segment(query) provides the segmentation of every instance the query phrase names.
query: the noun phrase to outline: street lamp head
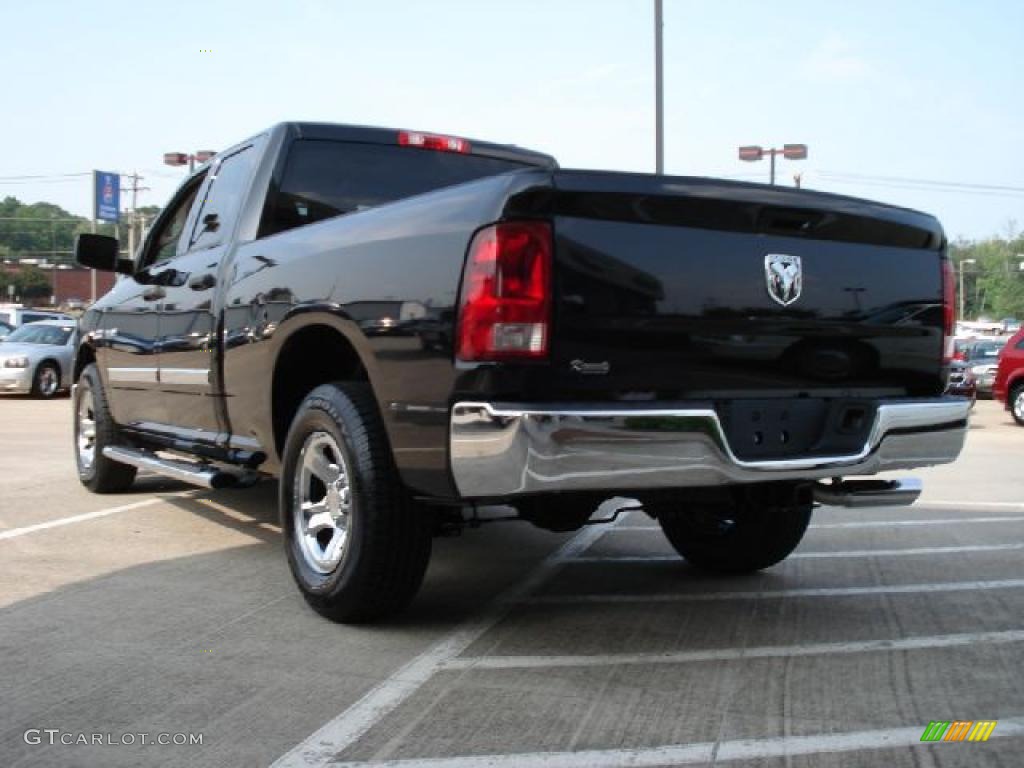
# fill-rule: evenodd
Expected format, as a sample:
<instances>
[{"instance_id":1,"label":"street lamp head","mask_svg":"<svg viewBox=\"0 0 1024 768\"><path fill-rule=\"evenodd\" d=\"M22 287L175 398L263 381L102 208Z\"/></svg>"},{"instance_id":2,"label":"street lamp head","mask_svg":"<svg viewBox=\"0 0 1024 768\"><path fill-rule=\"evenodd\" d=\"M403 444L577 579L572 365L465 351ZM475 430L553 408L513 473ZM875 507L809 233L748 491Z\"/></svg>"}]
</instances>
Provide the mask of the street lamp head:
<instances>
[{"instance_id":1,"label":"street lamp head","mask_svg":"<svg viewBox=\"0 0 1024 768\"><path fill-rule=\"evenodd\" d=\"M747 161L751 162L763 159L764 151L762 147L758 146L741 146L739 149L739 159L743 161Z\"/></svg>"},{"instance_id":2,"label":"street lamp head","mask_svg":"<svg viewBox=\"0 0 1024 768\"><path fill-rule=\"evenodd\" d=\"M188 164L188 157L186 153L172 152L163 154L163 163L170 166L183 166Z\"/></svg>"},{"instance_id":3,"label":"street lamp head","mask_svg":"<svg viewBox=\"0 0 1024 768\"><path fill-rule=\"evenodd\" d=\"M783 148L783 155L786 159L795 160L802 160L807 158L808 154L808 149L806 144L785 144Z\"/></svg>"}]
</instances>

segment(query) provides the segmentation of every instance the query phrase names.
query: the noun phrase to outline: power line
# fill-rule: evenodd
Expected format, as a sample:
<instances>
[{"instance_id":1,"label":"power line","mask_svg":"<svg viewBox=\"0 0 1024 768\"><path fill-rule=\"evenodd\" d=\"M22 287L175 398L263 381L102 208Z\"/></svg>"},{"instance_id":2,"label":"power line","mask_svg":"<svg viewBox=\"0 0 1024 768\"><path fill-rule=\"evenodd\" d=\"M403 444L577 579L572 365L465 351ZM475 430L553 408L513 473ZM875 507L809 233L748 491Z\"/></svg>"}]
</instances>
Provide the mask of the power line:
<instances>
[{"instance_id":1,"label":"power line","mask_svg":"<svg viewBox=\"0 0 1024 768\"><path fill-rule=\"evenodd\" d=\"M820 181L831 184L862 186L923 192L944 193L1018 199L1024 198L1024 190L1017 192L990 191L981 189L946 187L918 185L865 179L851 179L822 176Z\"/></svg>"},{"instance_id":2,"label":"power line","mask_svg":"<svg viewBox=\"0 0 1024 768\"><path fill-rule=\"evenodd\" d=\"M41 179L13 180L0 180L0 185L10 186L23 185L66 183L76 183L80 182L80 178L39 178Z\"/></svg>"},{"instance_id":3,"label":"power line","mask_svg":"<svg viewBox=\"0 0 1024 768\"><path fill-rule=\"evenodd\" d=\"M862 174L838 171L820 170L816 172L823 177L844 178L855 180L882 182L888 182L926 186L932 186L989 191L1019 193L1024 193L1024 187L964 182L958 182L907 177Z\"/></svg>"},{"instance_id":4,"label":"power line","mask_svg":"<svg viewBox=\"0 0 1024 768\"><path fill-rule=\"evenodd\" d=\"M91 175L91 171L84 172L64 173L24 175L0 176L0 180L18 180L47 179L54 178L77 177L87 176Z\"/></svg>"}]
</instances>

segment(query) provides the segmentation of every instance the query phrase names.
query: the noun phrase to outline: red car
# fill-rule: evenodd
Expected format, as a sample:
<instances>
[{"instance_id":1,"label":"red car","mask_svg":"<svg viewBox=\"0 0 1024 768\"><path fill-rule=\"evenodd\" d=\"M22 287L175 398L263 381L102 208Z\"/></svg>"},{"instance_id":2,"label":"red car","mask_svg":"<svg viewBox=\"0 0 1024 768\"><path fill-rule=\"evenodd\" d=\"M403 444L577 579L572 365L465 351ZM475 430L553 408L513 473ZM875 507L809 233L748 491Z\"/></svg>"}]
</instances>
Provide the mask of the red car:
<instances>
[{"instance_id":1,"label":"red car","mask_svg":"<svg viewBox=\"0 0 1024 768\"><path fill-rule=\"evenodd\" d=\"M994 395L999 401L1004 403L1018 424L1024 426L1024 328L1022 328L1006 344L1000 355L998 368L993 387Z\"/></svg>"}]
</instances>

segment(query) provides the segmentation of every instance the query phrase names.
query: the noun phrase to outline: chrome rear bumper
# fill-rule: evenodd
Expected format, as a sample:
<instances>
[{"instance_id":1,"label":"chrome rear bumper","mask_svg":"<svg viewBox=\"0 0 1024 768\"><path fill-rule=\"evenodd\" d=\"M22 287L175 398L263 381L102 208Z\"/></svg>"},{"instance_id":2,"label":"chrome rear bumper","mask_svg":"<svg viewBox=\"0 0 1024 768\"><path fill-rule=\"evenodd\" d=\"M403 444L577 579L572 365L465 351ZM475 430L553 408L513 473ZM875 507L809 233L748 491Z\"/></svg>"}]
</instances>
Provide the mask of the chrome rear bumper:
<instances>
[{"instance_id":1,"label":"chrome rear bumper","mask_svg":"<svg viewBox=\"0 0 1024 768\"><path fill-rule=\"evenodd\" d=\"M463 498L498 498L530 493L585 490L608 491L706 486L794 479L814 479L860 475L953 462L960 453L965 439L970 402L959 397L882 401L866 443L860 451L850 455L747 462L734 456L716 412L710 407L660 409L595 406L566 408L556 406L462 402L454 405L451 416L450 443L451 470L458 491Z\"/></svg>"}]
</instances>

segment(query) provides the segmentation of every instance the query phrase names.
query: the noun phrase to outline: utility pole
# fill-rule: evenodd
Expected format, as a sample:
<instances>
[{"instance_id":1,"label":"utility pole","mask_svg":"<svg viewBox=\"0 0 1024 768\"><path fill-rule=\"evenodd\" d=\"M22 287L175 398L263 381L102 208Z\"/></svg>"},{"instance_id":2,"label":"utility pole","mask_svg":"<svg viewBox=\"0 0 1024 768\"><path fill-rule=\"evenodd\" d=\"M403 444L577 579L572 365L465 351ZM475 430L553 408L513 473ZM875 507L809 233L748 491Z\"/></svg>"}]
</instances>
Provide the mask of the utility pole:
<instances>
[{"instance_id":1,"label":"utility pole","mask_svg":"<svg viewBox=\"0 0 1024 768\"><path fill-rule=\"evenodd\" d=\"M976 264L978 260L971 258L969 259L961 259L959 263L959 317L962 322L965 318L964 316L965 308L964 283L964 264Z\"/></svg>"},{"instance_id":2,"label":"utility pole","mask_svg":"<svg viewBox=\"0 0 1024 768\"><path fill-rule=\"evenodd\" d=\"M97 228L96 211L97 213L96 174L94 170L92 178L92 204L90 216L91 220L91 230L92 234L96 234ZM90 305L96 302L97 295L97 290L96 269L90 269Z\"/></svg>"},{"instance_id":3,"label":"utility pole","mask_svg":"<svg viewBox=\"0 0 1024 768\"><path fill-rule=\"evenodd\" d=\"M656 122L655 135L656 173L660 175L664 173L664 115L663 92L663 4L662 0L655 0L654 14L655 18L655 118Z\"/></svg>"},{"instance_id":4,"label":"utility pole","mask_svg":"<svg viewBox=\"0 0 1024 768\"><path fill-rule=\"evenodd\" d=\"M129 216L129 257L134 258L136 240L135 233L137 215L136 211L137 207L137 196L139 192L146 191L150 191L148 187L139 186L144 177L140 176L136 171L128 176L132 185L122 190L131 192L131 204Z\"/></svg>"}]
</instances>

